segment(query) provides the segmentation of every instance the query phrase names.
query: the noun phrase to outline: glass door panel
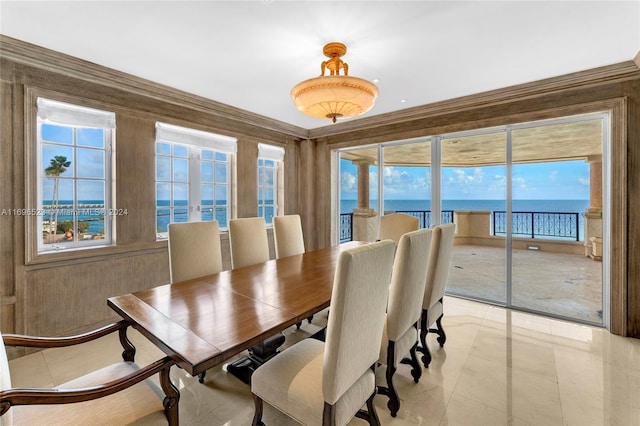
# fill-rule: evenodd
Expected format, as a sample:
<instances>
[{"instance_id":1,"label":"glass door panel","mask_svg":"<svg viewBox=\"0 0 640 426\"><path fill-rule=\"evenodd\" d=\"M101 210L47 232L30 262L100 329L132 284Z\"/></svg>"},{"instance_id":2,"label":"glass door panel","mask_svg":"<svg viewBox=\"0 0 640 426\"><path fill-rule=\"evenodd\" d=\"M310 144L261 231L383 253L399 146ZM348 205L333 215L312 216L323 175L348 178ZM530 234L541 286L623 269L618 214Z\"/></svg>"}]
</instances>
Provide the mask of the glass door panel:
<instances>
[{"instance_id":1,"label":"glass door panel","mask_svg":"<svg viewBox=\"0 0 640 426\"><path fill-rule=\"evenodd\" d=\"M446 136L441 139L441 177L442 223L456 223L456 237L447 287L447 294L506 304L506 241L504 232L506 221L506 186L507 178L506 155L506 134L503 130L490 133L481 133L460 137Z\"/></svg>"},{"instance_id":2,"label":"glass door panel","mask_svg":"<svg viewBox=\"0 0 640 426\"><path fill-rule=\"evenodd\" d=\"M602 270L601 253L593 254L593 237L598 250L601 246L602 228L602 122L601 118L585 120L575 118L554 124L532 123L524 128L515 128L512 132L512 274L512 306L596 324L602 324Z\"/></svg>"},{"instance_id":3,"label":"glass door panel","mask_svg":"<svg viewBox=\"0 0 640 426\"><path fill-rule=\"evenodd\" d=\"M396 212L418 217L420 221L420 228L431 228L431 140L413 142L383 146L383 159L384 163L383 172L383 208L384 214Z\"/></svg>"}]
</instances>

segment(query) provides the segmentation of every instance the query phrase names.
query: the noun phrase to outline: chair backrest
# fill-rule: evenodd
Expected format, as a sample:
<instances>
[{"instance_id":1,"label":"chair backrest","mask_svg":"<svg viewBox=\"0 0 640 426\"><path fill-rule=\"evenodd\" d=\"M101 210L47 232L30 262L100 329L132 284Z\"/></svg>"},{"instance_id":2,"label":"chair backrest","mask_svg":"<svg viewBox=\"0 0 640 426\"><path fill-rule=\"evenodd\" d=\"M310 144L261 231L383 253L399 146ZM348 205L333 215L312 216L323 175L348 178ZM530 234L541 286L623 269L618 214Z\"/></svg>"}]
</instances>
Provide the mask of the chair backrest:
<instances>
[{"instance_id":1,"label":"chair backrest","mask_svg":"<svg viewBox=\"0 0 640 426\"><path fill-rule=\"evenodd\" d=\"M268 240L265 220L261 217L249 218L231 219L229 222L229 239L232 269L235 269L267 261L270 257L269 252Z\"/></svg>"},{"instance_id":2,"label":"chair backrest","mask_svg":"<svg viewBox=\"0 0 640 426\"><path fill-rule=\"evenodd\" d=\"M4 343L4 342L0 333L0 391L7 390L12 388L8 360ZM13 424L13 418L12 411L10 408L4 415L0 416L0 426L8 426Z\"/></svg>"},{"instance_id":3,"label":"chair backrest","mask_svg":"<svg viewBox=\"0 0 640 426\"><path fill-rule=\"evenodd\" d=\"M419 320L422 310L422 302L426 284L428 262L432 236L432 229L424 229L404 234L400 239L395 256L387 310L387 330L388 340L397 341Z\"/></svg>"},{"instance_id":4,"label":"chair backrest","mask_svg":"<svg viewBox=\"0 0 640 426\"><path fill-rule=\"evenodd\" d=\"M419 229L419 218L404 214L392 213L380 217L379 240L392 239L397 245L402 235L408 232L414 231Z\"/></svg>"},{"instance_id":5,"label":"chair backrest","mask_svg":"<svg viewBox=\"0 0 640 426\"><path fill-rule=\"evenodd\" d=\"M300 215L286 215L284 216L274 216L273 221L274 241L276 258L280 258L305 253L304 239L302 229Z\"/></svg>"},{"instance_id":6,"label":"chair backrest","mask_svg":"<svg viewBox=\"0 0 640 426\"><path fill-rule=\"evenodd\" d=\"M386 240L343 251L339 257L334 279L327 329L324 357L322 386L324 401L332 405L378 360L388 294L388 286L391 276L395 246L392 241Z\"/></svg>"},{"instance_id":7,"label":"chair backrest","mask_svg":"<svg viewBox=\"0 0 640 426\"><path fill-rule=\"evenodd\" d=\"M218 273L223 269L222 265L221 248L218 222L214 221L204 222L174 223L168 226L168 241L170 265L170 275L172 283L187 280Z\"/></svg>"},{"instance_id":8,"label":"chair backrest","mask_svg":"<svg viewBox=\"0 0 640 426\"><path fill-rule=\"evenodd\" d=\"M433 228L433 233L427 275L426 286L423 301L423 309L428 309L441 299L444 295L446 283L448 277L453 250L453 245L455 233L455 224L445 224Z\"/></svg>"}]
</instances>

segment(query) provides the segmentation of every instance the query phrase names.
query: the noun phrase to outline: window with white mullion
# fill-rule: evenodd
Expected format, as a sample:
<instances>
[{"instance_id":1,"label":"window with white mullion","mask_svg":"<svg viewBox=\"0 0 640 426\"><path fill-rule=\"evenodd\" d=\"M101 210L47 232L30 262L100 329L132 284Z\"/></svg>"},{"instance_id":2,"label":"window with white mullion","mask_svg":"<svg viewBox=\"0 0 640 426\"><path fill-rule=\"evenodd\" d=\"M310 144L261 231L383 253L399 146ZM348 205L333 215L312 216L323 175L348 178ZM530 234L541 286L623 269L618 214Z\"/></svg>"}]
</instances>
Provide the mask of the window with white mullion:
<instances>
[{"instance_id":1,"label":"window with white mullion","mask_svg":"<svg viewBox=\"0 0 640 426\"><path fill-rule=\"evenodd\" d=\"M37 132L38 148L37 159L39 178L37 201L38 209L32 209L39 229L38 252L111 244L112 240L111 232L114 215L111 203L111 165L113 134L115 127L115 113L39 98L37 102L38 111Z\"/></svg>"},{"instance_id":2,"label":"window with white mullion","mask_svg":"<svg viewBox=\"0 0 640 426\"><path fill-rule=\"evenodd\" d=\"M257 184L258 194L258 210L257 215L264 218L266 223L269 225L273 223L273 217L279 215L279 207L278 202L282 195L278 189L279 187L278 177L282 167L284 156L284 148L260 143L258 146L258 180Z\"/></svg>"},{"instance_id":3,"label":"window with white mullion","mask_svg":"<svg viewBox=\"0 0 640 426\"><path fill-rule=\"evenodd\" d=\"M231 157L235 152L235 139L210 133L161 123L156 124L156 166L157 238L164 239L170 223L192 221L208 221L217 220L221 229L226 229L229 216L231 192L230 178ZM181 198L183 192L188 195Z\"/></svg>"}]
</instances>

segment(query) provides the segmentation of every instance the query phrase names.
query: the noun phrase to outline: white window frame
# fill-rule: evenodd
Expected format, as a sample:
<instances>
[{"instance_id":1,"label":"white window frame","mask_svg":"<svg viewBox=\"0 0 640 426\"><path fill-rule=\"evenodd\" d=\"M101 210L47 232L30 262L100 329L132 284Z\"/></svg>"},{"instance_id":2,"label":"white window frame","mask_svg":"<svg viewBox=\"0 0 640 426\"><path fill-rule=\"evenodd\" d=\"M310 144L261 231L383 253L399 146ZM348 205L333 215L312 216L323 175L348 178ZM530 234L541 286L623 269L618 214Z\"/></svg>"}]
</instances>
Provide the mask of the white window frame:
<instances>
[{"instance_id":1,"label":"white window frame","mask_svg":"<svg viewBox=\"0 0 640 426\"><path fill-rule=\"evenodd\" d=\"M282 215L283 195L283 168L285 151L283 147L276 146L262 143L258 143L258 150L257 173L257 201L258 205L257 212L257 217L263 217L268 226L272 226L272 220L268 220L266 213L266 208L273 207L273 216ZM260 177L263 171L267 171L273 174L273 181L272 185L262 185ZM271 189L273 192L273 204L267 204L262 196L263 190ZM274 162L272 167L261 163L265 160Z\"/></svg>"},{"instance_id":2,"label":"white window frame","mask_svg":"<svg viewBox=\"0 0 640 426\"><path fill-rule=\"evenodd\" d=\"M188 187L187 218L186 222L203 221L203 210L209 210L208 206L201 206L201 185L203 184L201 176L201 166L203 162L211 162L214 168L214 181L205 183L214 185L214 202L215 200L215 186L226 186L226 211L227 221L232 218L233 206L233 170L237 148L237 139L235 138L204 131L169 124L157 122L155 144L156 148L155 161L156 167L155 171L156 195L156 227L158 210L162 208L170 210L170 218L169 223L175 223L174 213L176 208L180 208L184 206L175 206L171 201L170 206L158 206L157 193L157 187L159 183L173 184L173 158L186 158L188 162L188 175L186 183ZM166 157L171 158L171 167L170 180L158 180L158 157ZM160 143L187 148L187 157L174 157L172 148L171 155L157 153L157 148ZM226 163L226 183L220 184L215 181L215 164ZM156 236L157 240L163 240L167 238L167 231L157 230ZM204 150L214 152L213 160L201 158ZM215 153L226 155L226 161L216 159ZM217 204L212 207L212 220L216 220L215 211ZM221 230L228 229L222 223Z\"/></svg>"},{"instance_id":3,"label":"white window frame","mask_svg":"<svg viewBox=\"0 0 640 426\"><path fill-rule=\"evenodd\" d=\"M36 245L37 255L46 254L69 250L91 248L111 245L114 241L113 230L113 223L115 216L128 213L124 211L118 213L113 207L113 171L112 164L113 160L116 124L115 113L53 100L37 96L36 101L37 109L36 132L37 137L36 150L37 176L37 209L24 211L37 217L35 237L37 241ZM64 217L70 216L73 223L74 240L62 243L44 243L43 236L45 217L51 216L50 209L45 209L43 197L44 184L47 179L60 179L73 182L74 191L72 208L59 209L58 214ZM74 171L73 176L52 178L44 173L48 159L42 158L42 151L44 145L51 146L70 147L74 154L70 166ZM89 177L79 177L77 172L78 168L77 155L79 149L100 151L104 152L104 174L103 178ZM104 181L104 205L79 205L78 181ZM72 145L42 140L42 124L71 128L73 133ZM94 128L103 129L104 148L78 145L77 134L79 129ZM78 224L84 218L91 219L91 215L104 218L103 234L95 234L92 238L80 239ZM56 222L61 219L56 216ZM53 216L48 220L53 220Z\"/></svg>"}]
</instances>

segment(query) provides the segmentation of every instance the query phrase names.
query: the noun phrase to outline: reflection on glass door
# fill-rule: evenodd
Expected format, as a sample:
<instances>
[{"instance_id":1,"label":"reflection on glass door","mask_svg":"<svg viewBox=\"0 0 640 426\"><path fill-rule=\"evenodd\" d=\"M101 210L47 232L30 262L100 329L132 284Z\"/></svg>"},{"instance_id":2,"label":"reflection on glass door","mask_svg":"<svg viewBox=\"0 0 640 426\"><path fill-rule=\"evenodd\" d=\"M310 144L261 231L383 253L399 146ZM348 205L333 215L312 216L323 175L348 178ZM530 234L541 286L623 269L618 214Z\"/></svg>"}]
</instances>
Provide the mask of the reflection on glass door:
<instances>
[{"instance_id":1,"label":"reflection on glass door","mask_svg":"<svg viewBox=\"0 0 640 426\"><path fill-rule=\"evenodd\" d=\"M505 267L506 263L505 238L495 235L497 213L506 211L506 181L507 177L506 156L506 135L503 130L489 133L481 133L460 136L448 135L441 139L441 190L443 223L456 223L456 238L447 287L447 293L502 304L506 304L506 284Z\"/></svg>"},{"instance_id":2,"label":"reflection on glass door","mask_svg":"<svg viewBox=\"0 0 640 426\"><path fill-rule=\"evenodd\" d=\"M396 212L417 217L420 221L420 228L430 228L432 224L431 215L431 143L428 139L417 141L383 146L383 210L384 214Z\"/></svg>"},{"instance_id":3,"label":"reflection on glass door","mask_svg":"<svg viewBox=\"0 0 640 426\"><path fill-rule=\"evenodd\" d=\"M579 117L549 124L533 123L512 130L512 256L511 268L512 295L511 306L597 324L603 324L602 249L602 118L583 119Z\"/></svg>"}]
</instances>

